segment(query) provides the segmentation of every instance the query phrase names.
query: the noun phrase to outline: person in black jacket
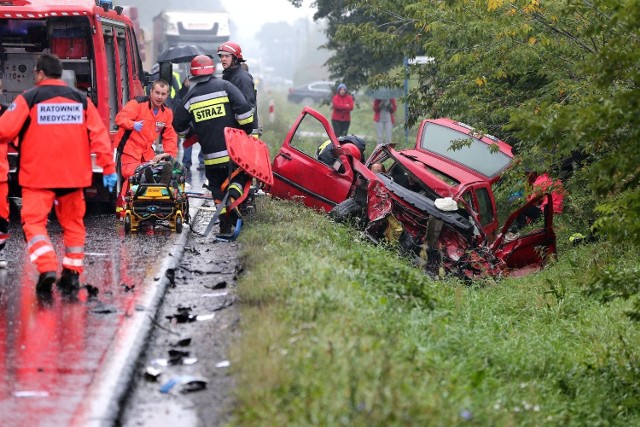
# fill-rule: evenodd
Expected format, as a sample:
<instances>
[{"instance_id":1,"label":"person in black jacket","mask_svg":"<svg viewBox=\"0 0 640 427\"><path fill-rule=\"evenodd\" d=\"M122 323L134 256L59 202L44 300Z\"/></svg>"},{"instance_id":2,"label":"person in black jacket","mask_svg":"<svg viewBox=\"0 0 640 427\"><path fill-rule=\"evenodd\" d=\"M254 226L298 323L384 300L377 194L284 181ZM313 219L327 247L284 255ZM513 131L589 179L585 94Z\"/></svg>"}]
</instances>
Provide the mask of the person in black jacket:
<instances>
[{"instance_id":1,"label":"person in black jacket","mask_svg":"<svg viewBox=\"0 0 640 427\"><path fill-rule=\"evenodd\" d=\"M257 112L257 94L252 75L241 66L245 61L243 57L241 48L236 42L225 42L219 46L217 52L223 68L223 79L232 83L242 92L246 99L253 109L254 113L254 124L252 133L259 133L259 122Z\"/></svg>"},{"instance_id":2,"label":"person in black jacket","mask_svg":"<svg viewBox=\"0 0 640 427\"><path fill-rule=\"evenodd\" d=\"M231 163L225 140L224 127L240 128L249 134L253 128L253 110L238 88L226 81L214 78L215 67L212 58L201 54L191 60L191 70L190 89L180 101L181 105L176 108L173 125L177 132L185 134L192 126L204 153L205 171L208 182L208 187L214 199L222 200L228 191L230 201L242 198L244 186L248 179L245 173L232 173L237 167ZM228 212L220 218L220 236L225 237L232 235L235 212Z\"/></svg>"}]
</instances>

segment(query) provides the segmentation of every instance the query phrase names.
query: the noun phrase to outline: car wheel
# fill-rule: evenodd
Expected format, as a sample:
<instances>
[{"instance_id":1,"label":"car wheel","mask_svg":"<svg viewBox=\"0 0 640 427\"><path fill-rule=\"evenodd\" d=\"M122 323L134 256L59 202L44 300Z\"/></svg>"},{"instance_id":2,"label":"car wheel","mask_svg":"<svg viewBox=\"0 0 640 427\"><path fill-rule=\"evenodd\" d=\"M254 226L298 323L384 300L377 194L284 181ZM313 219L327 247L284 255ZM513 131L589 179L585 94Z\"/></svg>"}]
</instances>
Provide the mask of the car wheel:
<instances>
[{"instance_id":1,"label":"car wheel","mask_svg":"<svg viewBox=\"0 0 640 427\"><path fill-rule=\"evenodd\" d=\"M303 104L306 105L313 105L315 102L313 98L309 97L305 97L302 101Z\"/></svg>"},{"instance_id":2,"label":"car wheel","mask_svg":"<svg viewBox=\"0 0 640 427\"><path fill-rule=\"evenodd\" d=\"M340 223L346 223L350 221L354 221L357 223L362 220L363 212L363 207L355 199L351 198L345 200L334 207L333 207L329 213L330 218Z\"/></svg>"},{"instance_id":3,"label":"car wheel","mask_svg":"<svg viewBox=\"0 0 640 427\"><path fill-rule=\"evenodd\" d=\"M124 230L127 234L131 231L132 223L131 219L131 215L127 213L124 218Z\"/></svg>"},{"instance_id":4,"label":"car wheel","mask_svg":"<svg viewBox=\"0 0 640 427\"><path fill-rule=\"evenodd\" d=\"M175 230L178 234L182 232L183 228L183 220L181 215L178 215L175 220Z\"/></svg>"}]
</instances>

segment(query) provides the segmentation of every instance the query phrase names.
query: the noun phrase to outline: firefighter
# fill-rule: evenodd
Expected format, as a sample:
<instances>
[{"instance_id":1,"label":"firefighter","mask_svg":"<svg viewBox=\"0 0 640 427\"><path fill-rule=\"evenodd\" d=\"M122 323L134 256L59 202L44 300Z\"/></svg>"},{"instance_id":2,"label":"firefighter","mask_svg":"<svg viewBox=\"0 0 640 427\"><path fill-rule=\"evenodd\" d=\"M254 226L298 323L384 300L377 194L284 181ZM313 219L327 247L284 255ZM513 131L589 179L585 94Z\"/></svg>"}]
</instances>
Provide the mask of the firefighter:
<instances>
[{"instance_id":1,"label":"firefighter","mask_svg":"<svg viewBox=\"0 0 640 427\"><path fill-rule=\"evenodd\" d=\"M9 221L8 179L8 175L9 167L7 155L8 149L8 144L0 144L0 269L6 268L7 266L6 256L4 250L8 237ZM7 109L7 105L0 102L0 118ZM0 80L0 96L3 93L2 80Z\"/></svg>"},{"instance_id":2,"label":"firefighter","mask_svg":"<svg viewBox=\"0 0 640 427\"><path fill-rule=\"evenodd\" d=\"M16 97L0 120L0 143L5 144L19 136L18 145L20 160L18 181L22 189L22 203L21 218L31 261L35 264L40 274L35 290L42 293L50 293L52 285L56 280L58 263L55 251L46 231L47 217L53 205L64 234L64 256L62 260L62 274L57 285L66 292L79 289L79 276L83 271L85 232L83 218L86 209L83 188L92 185L92 165L91 152L95 153L97 164L103 168L103 185L111 189L115 186L117 179L109 134L97 110L91 101L78 91L69 87L61 80L62 64L57 56L45 53L38 58L34 71L35 87Z\"/></svg>"},{"instance_id":3,"label":"firefighter","mask_svg":"<svg viewBox=\"0 0 640 427\"><path fill-rule=\"evenodd\" d=\"M178 132L188 132L191 123L204 153L205 173L209 183L208 187L215 199L222 200L227 191L230 199L236 200L242 197L244 186L248 179L245 174L236 172L228 154L224 134L224 127L240 128L249 134L253 128L253 110L237 87L227 81L216 79L214 75L215 67L212 59L204 55L197 55L191 62L191 88L181 101L182 106L177 107L173 125ZM220 218L220 237L231 237L237 213L234 209Z\"/></svg>"},{"instance_id":4,"label":"firefighter","mask_svg":"<svg viewBox=\"0 0 640 427\"><path fill-rule=\"evenodd\" d=\"M259 134L259 122L257 114L257 94L252 75L242 66L245 62L241 48L237 43L229 41L222 44L218 47L217 53L220 59L223 69L222 78L227 81L235 85L242 92L246 99L253 109L254 113L254 121L252 133Z\"/></svg>"},{"instance_id":5,"label":"firefighter","mask_svg":"<svg viewBox=\"0 0 640 427\"><path fill-rule=\"evenodd\" d=\"M170 90L169 85L165 80L159 79L154 82L149 96L137 97L128 102L116 116L115 121L120 130L116 136L119 173L124 181L117 202L116 213L121 219L124 215L125 196L128 190L128 179L132 176L139 165L150 160L157 162L170 156L175 158L177 154L177 136L172 124L174 112L165 104ZM162 145L164 153L156 154L153 148L153 143L162 135Z\"/></svg>"},{"instance_id":6,"label":"firefighter","mask_svg":"<svg viewBox=\"0 0 640 427\"><path fill-rule=\"evenodd\" d=\"M329 139L316 148L316 158L323 163L332 166L336 158L334 151L334 146ZM340 145L347 143L354 144L360 152L358 160L362 161L364 159L364 155L366 144L363 139L354 135L339 137L337 140Z\"/></svg>"}]
</instances>

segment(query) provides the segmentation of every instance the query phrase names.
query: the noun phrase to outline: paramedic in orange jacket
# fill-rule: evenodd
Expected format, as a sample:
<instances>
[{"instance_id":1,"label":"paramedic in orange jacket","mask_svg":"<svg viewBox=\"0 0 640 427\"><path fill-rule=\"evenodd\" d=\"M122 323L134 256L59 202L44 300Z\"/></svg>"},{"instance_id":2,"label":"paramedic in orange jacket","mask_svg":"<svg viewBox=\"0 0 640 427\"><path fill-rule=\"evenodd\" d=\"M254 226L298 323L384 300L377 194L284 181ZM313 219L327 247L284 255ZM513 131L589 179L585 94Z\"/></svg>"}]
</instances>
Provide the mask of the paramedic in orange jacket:
<instances>
[{"instance_id":1,"label":"paramedic in orange jacket","mask_svg":"<svg viewBox=\"0 0 640 427\"><path fill-rule=\"evenodd\" d=\"M118 213L123 213L124 197L128 190L128 179L132 176L139 165L150 160L157 162L169 156L177 158L177 135L172 125L173 113L171 109L165 105L170 89L169 85L165 80L159 79L154 82L149 96L138 97L128 102L116 116L115 121L120 130L116 136L120 161L120 173L123 179L123 183L117 206ZM152 145L162 135L163 154L156 155Z\"/></svg>"},{"instance_id":2,"label":"paramedic in orange jacket","mask_svg":"<svg viewBox=\"0 0 640 427\"><path fill-rule=\"evenodd\" d=\"M7 155L8 151L8 144L0 144L0 268L6 268L7 265L6 256L3 250L8 238L9 218L8 181L8 177L9 167ZM1 103L0 104L0 117L6 112L7 106ZM0 79L0 94L1 96L3 91L2 82Z\"/></svg>"},{"instance_id":3,"label":"paramedic in orange jacket","mask_svg":"<svg viewBox=\"0 0 640 427\"><path fill-rule=\"evenodd\" d=\"M18 182L22 189L22 222L31 261L35 264L40 274L35 291L49 293L57 277L58 262L54 248L48 236L46 228L48 214L55 204L55 212L64 234L64 257L62 261L62 274L58 285L64 292L79 289L79 274L83 272L85 233L83 218L86 209L83 188L91 186L92 180L91 152L95 153L97 164L103 168L104 174L103 182L106 187L113 187L116 181L115 166L108 132L96 108L88 98L61 80L62 65L57 56L45 53L38 58L34 71L35 87L16 97L0 120L0 143L7 144L19 135L18 146L20 157Z\"/></svg>"}]
</instances>

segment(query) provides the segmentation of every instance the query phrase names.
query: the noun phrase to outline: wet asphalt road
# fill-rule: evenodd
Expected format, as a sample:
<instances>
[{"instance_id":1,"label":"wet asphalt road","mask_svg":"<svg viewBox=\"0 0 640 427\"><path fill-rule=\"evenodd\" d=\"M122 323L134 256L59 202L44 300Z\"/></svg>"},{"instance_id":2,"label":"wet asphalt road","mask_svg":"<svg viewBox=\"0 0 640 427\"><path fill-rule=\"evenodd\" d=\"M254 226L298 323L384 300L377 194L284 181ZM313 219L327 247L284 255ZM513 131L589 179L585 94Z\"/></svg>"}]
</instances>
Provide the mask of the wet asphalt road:
<instances>
[{"instance_id":1,"label":"wet asphalt road","mask_svg":"<svg viewBox=\"0 0 640 427\"><path fill-rule=\"evenodd\" d=\"M55 288L52 299L43 299L36 296L35 289L38 274L34 266L30 263L18 218L12 218L7 248L8 269L0 271L0 426L60 426L85 425L88 401L87 396L97 370L111 358L110 347L121 339L122 325L137 313L147 309L139 300L157 284L158 277L153 277L161 261L180 237L167 228L146 226L133 235L125 235L122 223L117 221L114 215L90 213L85 218L87 232L85 272L81 277L82 288L75 297L63 297ZM48 228L51 239L61 260L63 246L61 229L53 215ZM199 173L194 168L194 188L201 186ZM89 290L95 290L96 295L90 295Z\"/></svg>"}]
</instances>

